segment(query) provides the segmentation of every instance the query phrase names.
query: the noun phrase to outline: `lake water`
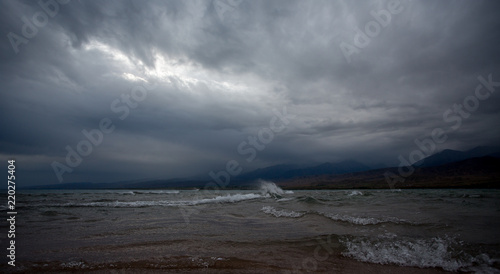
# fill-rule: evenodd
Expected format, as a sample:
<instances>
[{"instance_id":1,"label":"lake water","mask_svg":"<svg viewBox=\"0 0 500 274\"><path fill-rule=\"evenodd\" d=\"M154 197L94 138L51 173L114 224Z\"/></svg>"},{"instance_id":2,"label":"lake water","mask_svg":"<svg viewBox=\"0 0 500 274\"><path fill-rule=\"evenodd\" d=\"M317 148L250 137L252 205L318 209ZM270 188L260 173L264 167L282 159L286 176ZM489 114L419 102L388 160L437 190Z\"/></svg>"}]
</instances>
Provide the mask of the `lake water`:
<instances>
[{"instance_id":1,"label":"lake water","mask_svg":"<svg viewBox=\"0 0 500 274\"><path fill-rule=\"evenodd\" d=\"M270 183L263 183L260 189L212 191L194 190L45 190L17 192L16 267L7 266L4 254L2 261L2 272L66 271L92 271L96 273L120 272L225 273L357 273L361 272L408 273L441 273L447 271L460 271L486 273L500 273L500 190L350 190L284 191ZM2 247L6 254L8 222L0 222Z\"/></svg>"}]
</instances>

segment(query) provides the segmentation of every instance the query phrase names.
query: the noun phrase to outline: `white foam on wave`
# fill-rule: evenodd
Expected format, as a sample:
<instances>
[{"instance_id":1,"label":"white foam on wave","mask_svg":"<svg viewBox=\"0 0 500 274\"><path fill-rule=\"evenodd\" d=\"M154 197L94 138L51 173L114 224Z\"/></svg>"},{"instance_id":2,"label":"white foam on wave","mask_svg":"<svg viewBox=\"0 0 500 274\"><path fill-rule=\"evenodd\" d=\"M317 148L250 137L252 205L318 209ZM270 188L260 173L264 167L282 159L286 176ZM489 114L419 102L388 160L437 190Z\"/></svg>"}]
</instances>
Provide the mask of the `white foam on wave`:
<instances>
[{"instance_id":1,"label":"white foam on wave","mask_svg":"<svg viewBox=\"0 0 500 274\"><path fill-rule=\"evenodd\" d=\"M280 202L284 202L288 201L295 200L295 198L281 198L275 201Z\"/></svg>"},{"instance_id":2,"label":"white foam on wave","mask_svg":"<svg viewBox=\"0 0 500 274\"><path fill-rule=\"evenodd\" d=\"M478 194L463 194L462 197L465 198L482 198L482 195Z\"/></svg>"},{"instance_id":3,"label":"white foam on wave","mask_svg":"<svg viewBox=\"0 0 500 274\"><path fill-rule=\"evenodd\" d=\"M163 190L165 191L161 191L161 193L172 194L178 194L181 192L178 190Z\"/></svg>"},{"instance_id":4,"label":"white foam on wave","mask_svg":"<svg viewBox=\"0 0 500 274\"><path fill-rule=\"evenodd\" d=\"M283 195L285 192L273 182L263 180L259 180L260 182L260 189L262 193L262 194L266 195L266 194L270 195L274 197Z\"/></svg>"},{"instance_id":5,"label":"white foam on wave","mask_svg":"<svg viewBox=\"0 0 500 274\"><path fill-rule=\"evenodd\" d=\"M74 269L86 269L90 267L84 262L82 261L71 261L66 263L62 263L59 265L63 268Z\"/></svg>"},{"instance_id":6,"label":"white foam on wave","mask_svg":"<svg viewBox=\"0 0 500 274\"><path fill-rule=\"evenodd\" d=\"M263 198L263 196L258 194L250 193L248 194L238 194L222 196L218 196L214 198L197 200L193 201L192 202L193 205L211 203L232 203L246 200L250 200L254 199Z\"/></svg>"},{"instance_id":7,"label":"white foam on wave","mask_svg":"<svg viewBox=\"0 0 500 274\"><path fill-rule=\"evenodd\" d=\"M362 192L357 190L352 190L354 191L351 191L346 195L351 196L362 196L363 194Z\"/></svg>"},{"instance_id":8,"label":"white foam on wave","mask_svg":"<svg viewBox=\"0 0 500 274\"><path fill-rule=\"evenodd\" d=\"M149 191L134 191L135 194L178 194L181 192L178 190L153 190Z\"/></svg>"},{"instance_id":9,"label":"white foam on wave","mask_svg":"<svg viewBox=\"0 0 500 274\"><path fill-rule=\"evenodd\" d=\"M474 257L463 252L457 253L452 250L460 250L461 243L454 240L446 238L419 239L415 240L411 239L397 240L392 237L389 239L384 239L380 236L378 240L364 238L346 239L340 240L348 250L341 253L345 256L353 258L360 261L381 264L391 264L424 268L428 268L439 267L447 271L468 271L481 269L481 272L489 270L493 261L485 253Z\"/></svg>"},{"instance_id":10,"label":"white foam on wave","mask_svg":"<svg viewBox=\"0 0 500 274\"><path fill-rule=\"evenodd\" d=\"M358 217L345 215L333 214L329 213L325 213L321 215L323 215L335 221L340 221L347 222L358 225L370 225L382 223L383 221L375 218L367 217Z\"/></svg>"},{"instance_id":11,"label":"white foam on wave","mask_svg":"<svg viewBox=\"0 0 500 274\"><path fill-rule=\"evenodd\" d=\"M409 223L409 222L405 220L392 217L372 218L374 217L364 217L344 215L331 213L322 213L320 212L319 214L331 219L335 221L339 221L348 222L352 224L359 225L374 225L382 223Z\"/></svg>"},{"instance_id":12,"label":"white foam on wave","mask_svg":"<svg viewBox=\"0 0 500 274\"><path fill-rule=\"evenodd\" d=\"M332 220L337 221L347 222L351 224L358 225L374 225L384 223L397 223L395 224L404 223L411 223L409 221L392 217L384 217L378 218L353 216L330 213L327 213L315 211L301 212L297 212L290 210L283 210L285 209L278 210L271 206L265 206L261 209L264 213L273 215L276 217L301 217L307 214L317 214L328 218Z\"/></svg>"},{"instance_id":13,"label":"white foam on wave","mask_svg":"<svg viewBox=\"0 0 500 274\"><path fill-rule=\"evenodd\" d=\"M67 207L113 207L117 208L130 207L139 207L158 206L162 205L163 201L137 201L127 202L116 201L112 202L100 202L78 203L69 203L60 205L60 206ZM58 206L56 205L49 205L52 206Z\"/></svg>"},{"instance_id":14,"label":"white foam on wave","mask_svg":"<svg viewBox=\"0 0 500 274\"><path fill-rule=\"evenodd\" d=\"M124 202L120 201L108 202L100 202L78 203L72 203L49 205L50 206L75 207L138 207L161 206L193 206L203 204L228 203L234 203L242 201L262 198L266 198L259 194L250 193L248 194L237 194L222 196L217 196L213 198L208 198L193 200L165 201L167 200L153 201L136 201Z\"/></svg>"},{"instance_id":15,"label":"white foam on wave","mask_svg":"<svg viewBox=\"0 0 500 274\"><path fill-rule=\"evenodd\" d=\"M285 217L296 218L301 217L306 213L301 213L293 211L279 210L271 206L265 206L261 209L264 213L272 215L276 217Z\"/></svg>"}]
</instances>

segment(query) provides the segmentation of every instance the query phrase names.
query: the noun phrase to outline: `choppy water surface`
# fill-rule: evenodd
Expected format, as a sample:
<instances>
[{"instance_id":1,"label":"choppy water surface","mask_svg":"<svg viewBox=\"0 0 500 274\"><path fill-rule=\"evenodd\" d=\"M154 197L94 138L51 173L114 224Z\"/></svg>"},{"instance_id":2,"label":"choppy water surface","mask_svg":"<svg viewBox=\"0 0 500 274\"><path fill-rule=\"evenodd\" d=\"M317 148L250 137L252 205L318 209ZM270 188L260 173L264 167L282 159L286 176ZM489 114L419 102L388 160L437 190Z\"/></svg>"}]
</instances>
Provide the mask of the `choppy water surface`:
<instances>
[{"instance_id":1,"label":"choppy water surface","mask_svg":"<svg viewBox=\"0 0 500 274\"><path fill-rule=\"evenodd\" d=\"M266 183L256 190L206 191L198 190L119 190L25 191L17 194L18 215L16 268L3 269L25 271L60 271L89 270L106 272L110 270L192 272L280 272L285 273L382 271L392 273L403 271L429 272L454 271L500 273L500 190L350 190L320 191L284 191L270 183ZM2 244L6 245L6 233L2 234ZM2 232L7 230L6 223L2 222Z\"/></svg>"}]
</instances>

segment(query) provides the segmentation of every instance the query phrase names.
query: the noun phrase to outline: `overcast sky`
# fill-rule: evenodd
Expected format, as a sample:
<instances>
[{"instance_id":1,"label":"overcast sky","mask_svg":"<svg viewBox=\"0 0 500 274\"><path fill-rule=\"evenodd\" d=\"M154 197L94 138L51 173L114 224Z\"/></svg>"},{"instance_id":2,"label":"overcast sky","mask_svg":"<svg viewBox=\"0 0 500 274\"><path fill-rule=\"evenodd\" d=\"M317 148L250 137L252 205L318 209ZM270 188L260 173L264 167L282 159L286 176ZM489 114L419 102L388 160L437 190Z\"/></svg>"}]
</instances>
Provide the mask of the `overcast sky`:
<instances>
[{"instance_id":1,"label":"overcast sky","mask_svg":"<svg viewBox=\"0 0 500 274\"><path fill-rule=\"evenodd\" d=\"M398 165L398 156L408 157L411 152L419 149L414 140L429 138L435 128L442 129L447 139L436 146L437 151L446 148L465 150L480 145L497 145L500 135L500 93L494 83L500 81L500 1L494 1L352 1L183 1L70 1L66 3L50 1L43 7L32 1L1 0L0 5L1 50L0 63L0 155L5 167L7 159L16 158L18 184L23 185L82 181L103 182L149 178L166 178L192 176L225 169L229 160L236 160L245 171L280 163L317 163L353 159L369 165ZM85 153L79 162L67 163L68 150ZM95 132L103 122L108 132L95 133L93 145L82 131ZM454 104L462 104L467 104L460 114ZM248 140L257 135L257 145L252 146Z\"/></svg>"}]
</instances>

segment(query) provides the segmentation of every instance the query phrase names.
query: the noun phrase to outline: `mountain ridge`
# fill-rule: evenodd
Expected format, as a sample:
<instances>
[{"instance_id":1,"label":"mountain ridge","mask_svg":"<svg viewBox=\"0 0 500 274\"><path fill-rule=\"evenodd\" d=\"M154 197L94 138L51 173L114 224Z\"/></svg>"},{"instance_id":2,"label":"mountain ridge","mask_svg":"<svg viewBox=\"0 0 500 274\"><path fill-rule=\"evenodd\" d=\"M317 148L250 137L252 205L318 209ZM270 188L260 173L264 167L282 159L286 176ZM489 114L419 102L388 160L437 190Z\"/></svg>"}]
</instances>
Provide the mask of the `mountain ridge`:
<instances>
[{"instance_id":1,"label":"mountain ridge","mask_svg":"<svg viewBox=\"0 0 500 274\"><path fill-rule=\"evenodd\" d=\"M500 158L489 156L472 158L465 160L432 167L416 167L412 174L398 182L393 186L389 185L387 178L387 173L398 174L398 167L386 168L365 171L352 174L330 175L325 175L305 178L286 180L276 183L284 189L351 189L349 188L363 189L403 188L500 188Z\"/></svg>"},{"instance_id":2,"label":"mountain ridge","mask_svg":"<svg viewBox=\"0 0 500 274\"><path fill-rule=\"evenodd\" d=\"M380 171L389 172L393 174L398 174L398 167L393 167L373 169L361 163L351 159L333 163L327 162L310 166L291 164L280 164L257 169L234 177L229 178L229 184L223 187L232 188L248 188L260 179L274 181L285 187L296 187L300 185L306 188L313 187L310 185L297 183L298 180L313 182L320 180L337 182L340 180L344 183L351 182L344 187L370 187L366 184L360 184L364 179L367 183L376 181L375 188L381 187L380 182ZM460 170L453 171L459 175L464 170L468 170L467 176L474 176L485 177L479 172L481 166L470 164L483 161L483 164L488 162L495 162L494 158L500 160L500 147L480 146L464 151L445 149L421 160L413 165L416 174L424 170L426 174L434 173L436 178L450 177L450 170L446 169L449 164ZM130 180L106 183L81 182L24 187L24 189L140 189L153 188L200 189L212 182L212 178L204 178L198 177L163 179L152 178L148 179ZM417 178L436 181L428 176L418 176L410 175L407 181L411 181ZM455 166L464 161L468 161L469 166ZM315 187L324 187L324 184L316 184ZM489 173L497 174L493 168ZM368 174L379 174L374 177ZM425 184L419 184L426 188ZM452 183L447 186L453 187Z\"/></svg>"},{"instance_id":3,"label":"mountain ridge","mask_svg":"<svg viewBox=\"0 0 500 274\"><path fill-rule=\"evenodd\" d=\"M486 146L478 146L470 150L462 151L455 150L449 149L445 149L439 152L429 156L415 163L414 166L425 167L436 166L478 157L489 156L497 157L500 156L500 147Z\"/></svg>"}]
</instances>

